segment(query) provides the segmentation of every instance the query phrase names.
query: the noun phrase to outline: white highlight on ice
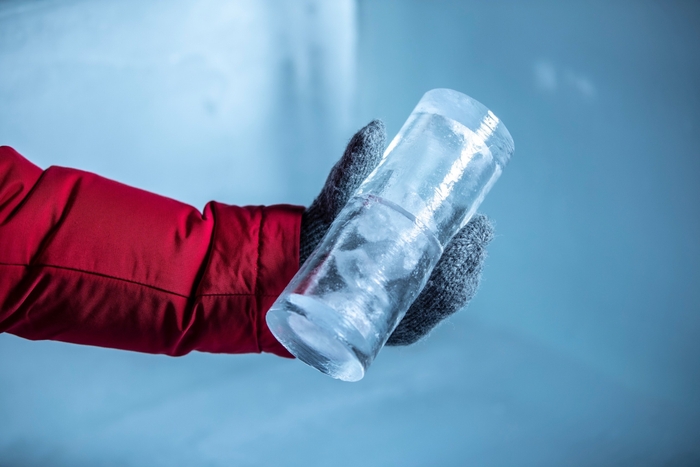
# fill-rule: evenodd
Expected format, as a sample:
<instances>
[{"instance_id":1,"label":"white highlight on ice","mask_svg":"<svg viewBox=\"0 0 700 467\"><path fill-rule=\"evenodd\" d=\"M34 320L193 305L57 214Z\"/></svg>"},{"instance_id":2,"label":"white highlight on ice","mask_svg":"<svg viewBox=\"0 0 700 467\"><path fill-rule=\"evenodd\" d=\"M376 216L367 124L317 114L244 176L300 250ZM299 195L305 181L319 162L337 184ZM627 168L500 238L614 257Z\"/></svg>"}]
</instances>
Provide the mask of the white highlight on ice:
<instances>
[{"instance_id":1,"label":"white highlight on ice","mask_svg":"<svg viewBox=\"0 0 700 467\"><path fill-rule=\"evenodd\" d=\"M545 92L554 93L558 91L561 83L562 90L568 89L572 89L585 98L590 99L594 98L597 93L597 89L590 79L569 69L559 70L553 63L547 60L539 60L534 63L533 69L536 85Z\"/></svg>"},{"instance_id":2,"label":"white highlight on ice","mask_svg":"<svg viewBox=\"0 0 700 467\"><path fill-rule=\"evenodd\" d=\"M545 91L552 92L556 91L558 83L557 72L553 64L547 61L539 61L534 64L534 70L535 80L538 86Z\"/></svg>"},{"instance_id":3,"label":"white highlight on ice","mask_svg":"<svg viewBox=\"0 0 700 467\"><path fill-rule=\"evenodd\" d=\"M472 160L475 155L485 150L487 146L485 142L494 132L499 122L498 117L489 110L480 123L478 128L473 132L463 125L453 120L449 119L450 129L456 134L461 136L465 140L465 145L459 156L451 166L447 174L434 191L434 196L428 201L423 209L416 216L419 221L425 225L429 225L432 217L434 213L444 201L450 196L455 185L463 175L467 166Z\"/></svg>"},{"instance_id":4,"label":"white highlight on ice","mask_svg":"<svg viewBox=\"0 0 700 467\"><path fill-rule=\"evenodd\" d=\"M569 70L567 70L565 74L566 82L579 92L582 95L587 98L591 98L595 97L596 93L596 88L589 79L585 77L575 73Z\"/></svg>"}]
</instances>

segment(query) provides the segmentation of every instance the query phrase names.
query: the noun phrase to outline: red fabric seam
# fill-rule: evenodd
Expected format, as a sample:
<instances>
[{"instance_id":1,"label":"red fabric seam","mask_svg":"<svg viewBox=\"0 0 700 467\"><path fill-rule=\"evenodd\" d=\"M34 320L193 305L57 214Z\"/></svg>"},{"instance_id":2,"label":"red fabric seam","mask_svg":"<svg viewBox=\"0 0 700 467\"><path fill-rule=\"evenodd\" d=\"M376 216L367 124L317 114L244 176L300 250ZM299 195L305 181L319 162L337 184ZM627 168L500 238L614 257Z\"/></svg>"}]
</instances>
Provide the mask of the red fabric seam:
<instances>
[{"instance_id":1,"label":"red fabric seam","mask_svg":"<svg viewBox=\"0 0 700 467\"><path fill-rule=\"evenodd\" d=\"M257 321L260 314L261 302L257 300L258 286L260 282L260 270L262 242L263 223L265 210L261 208L260 213L260 220L258 232L257 257L255 267L256 267L255 276L255 281L253 291L254 295L256 298L255 303L254 316L248 318L252 324L256 345L258 352L262 352L262 350L259 337Z\"/></svg>"},{"instance_id":2,"label":"red fabric seam","mask_svg":"<svg viewBox=\"0 0 700 467\"><path fill-rule=\"evenodd\" d=\"M91 275L124 282L150 288L161 292L178 296L186 299L213 296L245 296L254 297L258 296L263 297L275 297L279 294L265 294L235 293L198 294L192 297L155 286L136 281L108 275L100 273L62 266L58 266L45 264L29 264L6 263L0 262L0 266L7 266L33 268L45 267Z\"/></svg>"}]
</instances>

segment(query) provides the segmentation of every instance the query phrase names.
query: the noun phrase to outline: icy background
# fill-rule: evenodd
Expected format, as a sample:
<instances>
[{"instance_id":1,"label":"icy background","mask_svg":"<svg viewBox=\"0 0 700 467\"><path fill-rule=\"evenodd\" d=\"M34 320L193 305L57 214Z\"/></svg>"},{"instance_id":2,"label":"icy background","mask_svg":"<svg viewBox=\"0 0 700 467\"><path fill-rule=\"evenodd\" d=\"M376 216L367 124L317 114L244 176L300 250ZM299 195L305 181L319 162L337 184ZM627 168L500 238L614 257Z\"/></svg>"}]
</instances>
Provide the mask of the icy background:
<instances>
[{"instance_id":1,"label":"icy background","mask_svg":"<svg viewBox=\"0 0 700 467\"><path fill-rule=\"evenodd\" d=\"M412 349L384 349L363 382L351 384L334 381L297 362L266 355L228 356L198 354L172 358L0 336L0 466L662 466L700 466L700 5L696 2L541 2L285 1L4 1L0 1L0 143L10 145L42 167L66 164L201 206L210 199L236 204L310 203L352 132L376 116L385 119L392 137L425 90L451 86L484 102L506 123L516 142L516 154L481 209L498 222L481 290L471 306Z\"/></svg>"}]
</instances>

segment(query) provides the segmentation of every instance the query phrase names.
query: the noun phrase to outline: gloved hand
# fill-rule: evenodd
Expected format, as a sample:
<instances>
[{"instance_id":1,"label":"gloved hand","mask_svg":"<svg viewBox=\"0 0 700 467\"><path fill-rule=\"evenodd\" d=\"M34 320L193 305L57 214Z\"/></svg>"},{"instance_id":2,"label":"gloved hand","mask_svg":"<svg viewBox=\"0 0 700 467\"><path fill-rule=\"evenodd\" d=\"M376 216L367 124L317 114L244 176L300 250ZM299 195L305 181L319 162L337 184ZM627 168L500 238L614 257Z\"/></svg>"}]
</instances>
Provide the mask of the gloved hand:
<instances>
[{"instance_id":1,"label":"gloved hand","mask_svg":"<svg viewBox=\"0 0 700 467\"><path fill-rule=\"evenodd\" d=\"M493 227L485 215L477 214L455 236L445 248L426 285L388 340L387 345L407 345L415 342L425 335L442 320L465 306L474 295L478 286L487 245L493 237ZM376 119L354 135L341 158L332 169L321 192L302 216L300 247L300 263L303 264L320 242L333 221L359 186L380 162L385 146L386 135L384 124Z\"/></svg>"}]
</instances>

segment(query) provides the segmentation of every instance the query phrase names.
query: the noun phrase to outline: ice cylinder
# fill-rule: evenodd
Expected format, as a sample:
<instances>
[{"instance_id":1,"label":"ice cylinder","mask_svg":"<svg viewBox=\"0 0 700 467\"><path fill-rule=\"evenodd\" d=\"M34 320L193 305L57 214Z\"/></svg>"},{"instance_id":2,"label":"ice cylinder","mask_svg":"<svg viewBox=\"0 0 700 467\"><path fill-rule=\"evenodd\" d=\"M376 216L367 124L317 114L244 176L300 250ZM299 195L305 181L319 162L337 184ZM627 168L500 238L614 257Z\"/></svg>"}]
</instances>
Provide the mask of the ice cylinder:
<instances>
[{"instance_id":1,"label":"ice cylinder","mask_svg":"<svg viewBox=\"0 0 700 467\"><path fill-rule=\"evenodd\" d=\"M470 219L502 171L514 150L513 140L503 123L481 103L461 93L447 89L434 89L424 95L384 154L381 162L362 184L335 220L323 240L272 306L266 317L270 330L291 353L307 364L335 378L347 381L359 380L420 292L448 242Z\"/></svg>"}]
</instances>

